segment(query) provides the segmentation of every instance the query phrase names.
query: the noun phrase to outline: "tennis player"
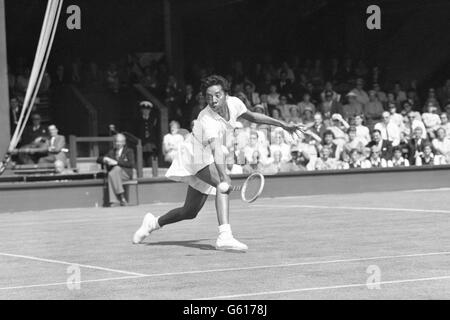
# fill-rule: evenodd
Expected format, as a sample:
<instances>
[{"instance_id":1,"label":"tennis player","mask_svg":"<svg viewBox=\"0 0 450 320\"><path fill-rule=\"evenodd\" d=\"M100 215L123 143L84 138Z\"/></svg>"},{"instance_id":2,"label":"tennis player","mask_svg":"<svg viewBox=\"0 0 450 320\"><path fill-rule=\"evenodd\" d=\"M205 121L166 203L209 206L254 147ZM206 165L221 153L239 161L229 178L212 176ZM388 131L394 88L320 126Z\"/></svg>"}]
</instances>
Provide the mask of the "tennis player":
<instances>
[{"instance_id":1,"label":"tennis player","mask_svg":"<svg viewBox=\"0 0 450 320\"><path fill-rule=\"evenodd\" d=\"M189 185L185 201L183 206L172 210L160 217L156 217L149 213L144 217L142 225L135 233L133 237L133 244L139 244L152 232L165 226L185 220L194 219L202 208L209 195L216 195L215 204L219 227L219 234L215 246L217 250L247 251L248 247L234 238L232 232L229 220L229 192L221 192L217 187L222 181L231 186L231 181L226 172L226 157L227 151L224 145L224 140L229 132L233 132L238 120L242 119L259 124L266 124L280 127L292 134L304 130L303 125L295 124L288 124L283 121L277 120L262 114L249 111L239 98L228 95L229 89L229 82L219 75L212 75L202 80L201 90L205 96L208 105L200 113L194 124L192 133L188 135L178 151L171 166L165 176L172 180L183 182Z\"/></svg>"}]
</instances>

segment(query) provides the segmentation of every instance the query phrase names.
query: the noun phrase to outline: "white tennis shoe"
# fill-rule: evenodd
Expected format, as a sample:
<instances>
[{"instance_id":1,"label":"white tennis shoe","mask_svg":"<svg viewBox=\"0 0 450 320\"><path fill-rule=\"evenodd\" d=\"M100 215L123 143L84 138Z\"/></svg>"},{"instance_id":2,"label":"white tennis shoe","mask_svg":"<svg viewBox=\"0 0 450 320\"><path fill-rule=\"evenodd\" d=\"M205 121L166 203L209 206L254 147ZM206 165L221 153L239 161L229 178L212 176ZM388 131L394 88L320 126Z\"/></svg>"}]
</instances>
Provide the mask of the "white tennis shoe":
<instances>
[{"instance_id":1,"label":"white tennis shoe","mask_svg":"<svg viewBox=\"0 0 450 320\"><path fill-rule=\"evenodd\" d=\"M147 213L144 218L141 226L135 233L132 240L133 244L139 244L154 231L159 229L161 227L159 227L157 218L150 213Z\"/></svg>"},{"instance_id":2,"label":"white tennis shoe","mask_svg":"<svg viewBox=\"0 0 450 320\"><path fill-rule=\"evenodd\" d=\"M216 242L216 250L225 251L239 251L244 252L248 250L248 246L235 239L232 235L233 234L222 234L224 233L220 234Z\"/></svg>"}]
</instances>

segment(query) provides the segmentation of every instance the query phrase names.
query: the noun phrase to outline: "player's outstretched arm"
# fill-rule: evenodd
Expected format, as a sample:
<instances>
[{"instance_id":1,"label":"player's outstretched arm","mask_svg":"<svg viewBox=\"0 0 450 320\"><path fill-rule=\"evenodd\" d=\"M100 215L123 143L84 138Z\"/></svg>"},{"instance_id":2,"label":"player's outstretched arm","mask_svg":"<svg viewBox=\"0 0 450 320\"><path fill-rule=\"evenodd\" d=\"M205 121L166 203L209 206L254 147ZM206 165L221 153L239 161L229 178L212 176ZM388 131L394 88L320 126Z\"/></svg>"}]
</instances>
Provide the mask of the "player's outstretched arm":
<instances>
[{"instance_id":1,"label":"player's outstretched arm","mask_svg":"<svg viewBox=\"0 0 450 320\"><path fill-rule=\"evenodd\" d=\"M249 111L248 111L243 114L239 117L241 118L254 123L261 124L271 125L280 127L292 134L296 133L297 131L304 132L305 132L306 128L303 124L289 124L283 121L272 118L266 115Z\"/></svg>"}]
</instances>

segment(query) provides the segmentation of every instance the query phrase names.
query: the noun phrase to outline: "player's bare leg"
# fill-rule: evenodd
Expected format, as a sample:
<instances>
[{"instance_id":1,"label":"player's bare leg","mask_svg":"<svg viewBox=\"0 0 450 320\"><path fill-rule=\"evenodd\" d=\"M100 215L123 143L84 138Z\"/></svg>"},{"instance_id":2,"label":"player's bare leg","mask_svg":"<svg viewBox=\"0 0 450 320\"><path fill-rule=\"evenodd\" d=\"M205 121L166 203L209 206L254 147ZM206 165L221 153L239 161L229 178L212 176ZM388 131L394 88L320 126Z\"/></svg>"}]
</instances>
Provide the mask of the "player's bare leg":
<instances>
[{"instance_id":1,"label":"player's bare leg","mask_svg":"<svg viewBox=\"0 0 450 320\"><path fill-rule=\"evenodd\" d=\"M172 224L180 221L194 219L203 206L209 195L206 195L189 186L187 192L185 202L183 206L172 210L160 217L155 217L152 213L147 213L143 220L141 227L136 231L133 237L133 244L139 244L154 231L158 230L165 225Z\"/></svg>"},{"instance_id":2,"label":"player's bare leg","mask_svg":"<svg viewBox=\"0 0 450 320\"><path fill-rule=\"evenodd\" d=\"M248 247L234 238L231 229L229 221L229 194L220 192L217 186L221 182L215 164L212 164L198 172L196 176L202 180L215 187L216 187L216 196L215 203L219 228L219 235L216 244L216 250L225 250L246 251Z\"/></svg>"}]
</instances>

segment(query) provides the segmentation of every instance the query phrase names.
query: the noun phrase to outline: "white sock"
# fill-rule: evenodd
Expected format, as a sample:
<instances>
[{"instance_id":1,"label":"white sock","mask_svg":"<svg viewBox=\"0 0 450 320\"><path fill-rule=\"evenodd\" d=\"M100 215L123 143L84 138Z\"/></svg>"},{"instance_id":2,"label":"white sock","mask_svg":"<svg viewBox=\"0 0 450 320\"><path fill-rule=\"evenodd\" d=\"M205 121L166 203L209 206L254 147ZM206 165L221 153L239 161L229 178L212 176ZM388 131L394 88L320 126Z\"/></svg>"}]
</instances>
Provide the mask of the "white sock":
<instances>
[{"instance_id":1,"label":"white sock","mask_svg":"<svg viewBox=\"0 0 450 320\"><path fill-rule=\"evenodd\" d=\"M232 236L232 233L230 224L223 224L218 227L219 231L219 235L225 235Z\"/></svg>"}]
</instances>

